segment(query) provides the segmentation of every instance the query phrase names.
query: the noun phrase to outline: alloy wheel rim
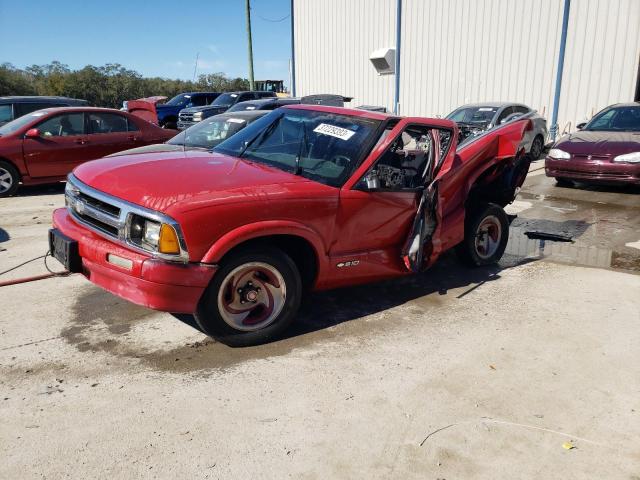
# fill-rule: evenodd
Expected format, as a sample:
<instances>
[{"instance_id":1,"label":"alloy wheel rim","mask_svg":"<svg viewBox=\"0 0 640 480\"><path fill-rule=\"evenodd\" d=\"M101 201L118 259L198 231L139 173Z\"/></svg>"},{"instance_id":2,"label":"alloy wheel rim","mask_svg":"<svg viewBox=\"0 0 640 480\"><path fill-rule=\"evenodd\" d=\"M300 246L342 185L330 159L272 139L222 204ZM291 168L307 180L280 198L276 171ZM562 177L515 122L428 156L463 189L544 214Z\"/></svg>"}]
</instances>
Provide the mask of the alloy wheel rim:
<instances>
[{"instance_id":1,"label":"alloy wheel rim","mask_svg":"<svg viewBox=\"0 0 640 480\"><path fill-rule=\"evenodd\" d=\"M502 227L498 217L491 215L484 218L477 228L475 240L475 249L478 256L483 259L487 259L493 256L498 250L502 233Z\"/></svg>"},{"instance_id":2,"label":"alloy wheel rim","mask_svg":"<svg viewBox=\"0 0 640 480\"><path fill-rule=\"evenodd\" d=\"M7 191L12 187L13 183L13 178L10 172L5 169L0 167L0 193L3 193Z\"/></svg>"},{"instance_id":3,"label":"alloy wheel rim","mask_svg":"<svg viewBox=\"0 0 640 480\"><path fill-rule=\"evenodd\" d=\"M237 267L228 274L221 283L217 298L218 310L223 320L232 328L242 331L255 331L265 328L274 322L281 312L284 306L286 298L286 285L283 277L279 271L273 266L263 262L250 262Z\"/></svg>"}]
</instances>

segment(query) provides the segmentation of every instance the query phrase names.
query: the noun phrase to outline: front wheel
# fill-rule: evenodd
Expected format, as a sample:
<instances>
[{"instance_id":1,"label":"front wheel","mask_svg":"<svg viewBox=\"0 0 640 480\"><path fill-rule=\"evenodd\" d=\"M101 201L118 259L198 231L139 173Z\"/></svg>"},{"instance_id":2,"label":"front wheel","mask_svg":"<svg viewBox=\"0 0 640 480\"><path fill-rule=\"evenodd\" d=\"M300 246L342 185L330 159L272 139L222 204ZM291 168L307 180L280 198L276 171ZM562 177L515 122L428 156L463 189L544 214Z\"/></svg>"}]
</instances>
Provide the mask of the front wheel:
<instances>
[{"instance_id":1,"label":"front wheel","mask_svg":"<svg viewBox=\"0 0 640 480\"><path fill-rule=\"evenodd\" d=\"M18 188L20 179L20 175L17 169L12 164L5 161L0 161L0 197L8 197L14 195Z\"/></svg>"},{"instance_id":2,"label":"front wheel","mask_svg":"<svg viewBox=\"0 0 640 480\"><path fill-rule=\"evenodd\" d=\"M261 344L277 338L292 322L299 308L302 291L300 274L294 262L282 251L274 248L264 247L257 250L247 250L233 254L222 262L220 268L205 291L198 307L195 317L197 324L206 333L229 346L247 346Z\"/></svg>"},{"instance_id":3,"label":"front wheel","mask_svg":"<svg viewBox=\"0 0 640 480\"><path fill-rule=\"evenodd\" d=\"M509 222L506 213L500 206L490 203L481 208L468 213L465 223L465 238L456 248L456 252L463 262L471 266L480 266L492 264L498 262L504 253L509 238Z\"/></svg>"}]
</instances>

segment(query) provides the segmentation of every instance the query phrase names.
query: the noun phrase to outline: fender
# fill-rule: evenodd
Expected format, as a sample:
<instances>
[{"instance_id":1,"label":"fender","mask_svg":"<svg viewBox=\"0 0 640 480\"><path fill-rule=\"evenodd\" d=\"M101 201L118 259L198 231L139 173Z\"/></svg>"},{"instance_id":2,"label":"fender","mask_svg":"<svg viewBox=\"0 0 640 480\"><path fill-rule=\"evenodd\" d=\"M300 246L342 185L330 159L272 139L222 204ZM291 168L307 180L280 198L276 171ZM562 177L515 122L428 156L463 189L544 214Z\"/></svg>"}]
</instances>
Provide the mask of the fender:
<instances>
[{"instance_id":1,"label":"fender","mask_svg":"<svg viewBox=\"0 0 640 480\"><path fill-rule=\"evenodd\" d=\"M482 168L478 168L472 173L467 176L465 188L465 198L469 194L476 182L492 168L507 160L509 164L504 166L507 169L512 169L520 163L516 161L523 152L520 145L524 136L525 132L532 129L532 121L526 118L526 121L516 121L499 129L499 134L493 136L490 141L484 145L478 143L483 147L473 156L489 156L492 158ZM496 176L501 176L501 172Z\"/></svg>"},{"instance_id":2,"label":"fender","mask_svg":"<svg viewBox=\"0 0 640 480\"><path fill-rule=\"evenodd\" d=\"M218 239L208 250L201 261L201 263L218 263L227 252L244 242L250 240L273 235L288 235L301 237L308 241L312 246L318 259L318 269L321 270L327 261L326 247L321 237L317 232L306 225L297 222L286 220L268 220L244 225L228 232Z\"/></svg>"}]
</instances>

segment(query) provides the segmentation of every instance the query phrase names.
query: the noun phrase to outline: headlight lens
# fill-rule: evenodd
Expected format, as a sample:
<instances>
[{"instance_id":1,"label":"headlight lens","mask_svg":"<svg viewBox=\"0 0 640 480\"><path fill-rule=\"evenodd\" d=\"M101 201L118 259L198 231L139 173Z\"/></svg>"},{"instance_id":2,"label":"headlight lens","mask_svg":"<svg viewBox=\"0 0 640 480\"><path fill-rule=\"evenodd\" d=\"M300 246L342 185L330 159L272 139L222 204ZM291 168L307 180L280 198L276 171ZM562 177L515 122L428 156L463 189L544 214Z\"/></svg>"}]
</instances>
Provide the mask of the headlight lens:
<instances>
[{"instance_id":1,"label":"headlight lens","mask_svg":"<svg viewBox=\"0 0 640 480\"><path fill-rule=\"evenodd\" d=\"M203 116L203 112L195 112L193 116L193 120L197 121L201 121Z\"/></svg>"},{"instance_id":2,"label":"headlight lens","mask_svg":"<svg viewBox=\"0 0 640 480\"><path fill-rule=\"evenodd\" d=\"M613 159L614 162L629 163L640 163L640 152L634 152L630 153L621 155L618 156Z\"/></svg>"},{"instance_id":3,"label":"headlight lens","mask_svg":"<svg viewBox=\"0 0 640 480\"><path fill-rule=\"evenodd\" d=\"M560 149L553 148L549 151L548 156L555 159L561 159L566 160L570 159L570 154Z\"/></svg>"},{"instance_id":4,"label":"headlight lens","mask_svg":"<svg viewBox=\"0 0 640 480\"><path fill-rule=\"evenodd\" d=\"M166 254L181 254L180 246L177 234L175 230L171 225L144 218L144 217L134 214L131 218L128 235L130 242L144 250Z\"/></svg>"},{"instance_id":5,"label":"headlight lens","mask_svg":"<svg viewBox=\"0 0 640 480\"><path fill-rule=\"evenodd\" d=\"M159 242L161 226L159 223L147 220L144 224L143 243L157 247Z\"/></svg>"}]
</instances>

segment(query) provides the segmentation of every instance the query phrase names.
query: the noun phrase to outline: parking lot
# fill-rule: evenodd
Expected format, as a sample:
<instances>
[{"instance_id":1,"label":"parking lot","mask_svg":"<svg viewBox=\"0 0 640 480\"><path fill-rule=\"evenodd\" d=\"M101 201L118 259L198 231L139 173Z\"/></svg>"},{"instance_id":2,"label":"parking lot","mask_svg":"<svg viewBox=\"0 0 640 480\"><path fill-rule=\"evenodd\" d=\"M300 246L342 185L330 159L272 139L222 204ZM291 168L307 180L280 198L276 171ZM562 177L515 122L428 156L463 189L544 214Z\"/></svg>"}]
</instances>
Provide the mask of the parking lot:
<instances>
[{"instance_id":1,"label":"parking lot","mask_svg":"<svg viewBox=\"0 0 640 480\"><path fill-rule=\"evenodd\" d=\"M514 218L507 253L499 266L470 270L459 265L455 257L447 254L430 270L418 276L366 286L314 294L308 299L288 338L259 347L233 349L210 339L196 329L192 319L137 307L102 290L77 275L1 288L0 398L0 478L57 478L72 473L77 477L283 478L285 472L292 478L640 478L640 357L637 350L640 343L640 204L637 190L605 187L560 188L543 175L542 162L535 162L518 198L508 209ZM52 210L64 204L63 185L25 188L18 197L0 200L0 271L45 252ZM574 243L527 239L525 230L568 235ZM46 272L40 260L1 277L5 280Z\"/></svg>"}]
</instances>

